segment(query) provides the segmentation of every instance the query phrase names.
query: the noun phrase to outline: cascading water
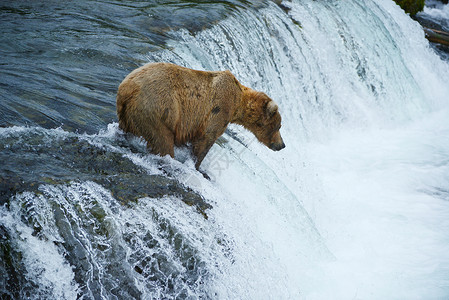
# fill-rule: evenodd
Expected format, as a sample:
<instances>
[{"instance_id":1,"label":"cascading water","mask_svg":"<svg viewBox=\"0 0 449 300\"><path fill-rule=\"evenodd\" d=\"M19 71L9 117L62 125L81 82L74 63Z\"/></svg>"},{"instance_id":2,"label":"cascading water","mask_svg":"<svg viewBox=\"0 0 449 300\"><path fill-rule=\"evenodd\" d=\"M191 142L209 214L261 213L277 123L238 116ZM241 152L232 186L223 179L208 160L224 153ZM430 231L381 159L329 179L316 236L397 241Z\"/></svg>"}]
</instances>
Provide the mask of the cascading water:
<instances>
[{"instance_id":1,"label":"cascading water","mask_svg":"<svg viewBox=\"0 0 449 300\"><path fill-rule=\"evenodd\" d=\"M1 291L4 298L119 299L442 299L449 297L449 153L449 66L430 49L421 28L391 1L297 1L252 3L234 3L225 18L201 30L178 29L164 33L165 46L138 56L141 61L166 61L201 70L231 70L243 84L265 92L278 102L283 120L282 134L287 148L273 153L241 127L233 125L212 148L201 167L213 178L209 181L194 169L194 162L185 148L176 149L176 160L148 155L141 140L125 138L114 123L106 125L96 134L73 133L64 130L21 126L0 128L0 150L2 182L14 182L13 191L1 200L0 219Z\"/></svg>"}]
</instances>

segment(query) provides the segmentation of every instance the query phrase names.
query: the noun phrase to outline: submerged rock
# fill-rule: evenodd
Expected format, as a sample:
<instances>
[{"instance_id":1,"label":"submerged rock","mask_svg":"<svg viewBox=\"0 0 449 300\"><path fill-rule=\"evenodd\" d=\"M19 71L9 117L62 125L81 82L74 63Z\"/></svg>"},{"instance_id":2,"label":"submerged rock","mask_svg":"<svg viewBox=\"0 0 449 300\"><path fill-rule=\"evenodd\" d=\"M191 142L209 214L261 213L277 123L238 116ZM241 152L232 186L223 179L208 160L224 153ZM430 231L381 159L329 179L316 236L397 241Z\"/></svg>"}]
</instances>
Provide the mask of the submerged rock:
<instances>
[{"instance_id":1,"label":"submerged rock","mask_svg":"<svg viewBox=\"0 0 449 300\"><path fill-rule=\"evenodd\" d=\"M21 256L11 244L11 239L7 229L0 223L0 274L2 274L0 281L0 299L18 299L20 294L20 290L24 288L27 284L25 276L23 276L24 272L24 266L21 260Z\"/></svg>"},{"instance_id":2,"label":"submerged rock","mask_svg":"<svg viewBox=\"0 0 449 300\"><path fill-rule=\"evenodd\" d=\"M57 134L50 136L44 132L30 129L27 133L14 134L4 137L0 143L0 160L4 162L0 167L0 205L7 203L11 196L24 191L37 192L40 185L48 184L55 185L66 184L73 181L91 181L99 184L111 192L115 198L125 205L129 202L135 202L138 198L147 197L159 199L168 196L175 196L181 198L187 205L194 205L201 214L207 218L205 210L212 207L201 196L182 184L172 176L163 171L158 174L151 174L145 168L135 165L131 159L124 153L112 150L115 146L108 147L98 142L94 143L85 136L73 134ZM157 158L153 163L158 164ZM127 143L123 139L120 143ZM18 165L23 167L18 170Z\"/></svg>"}]
</instances>

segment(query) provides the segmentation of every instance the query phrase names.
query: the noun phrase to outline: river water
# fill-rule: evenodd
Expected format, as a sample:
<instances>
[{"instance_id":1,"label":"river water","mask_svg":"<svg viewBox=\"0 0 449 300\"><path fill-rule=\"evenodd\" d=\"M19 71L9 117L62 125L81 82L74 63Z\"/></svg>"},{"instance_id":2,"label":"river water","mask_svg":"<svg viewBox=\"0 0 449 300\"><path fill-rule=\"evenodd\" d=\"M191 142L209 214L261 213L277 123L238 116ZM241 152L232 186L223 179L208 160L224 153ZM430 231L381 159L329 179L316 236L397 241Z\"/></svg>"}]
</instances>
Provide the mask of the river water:
<instances>
[{"instance_id":1,"label":"river water","mask_svg":"<svg viewBox=\"0 0 449 300\"><path fill-rule=\"evenodd\" d=\"M234 1L158 1L150 2L122 1L24 1L4 2L0 7L0 100L0 293L4 299L445 299L449 298L449 65L429 45L420 26L390 0L310 1ZM282 134L287 148L275 153L256 141L252 134L235 124L215 143L201 167L212 179L207 181L196 169L188 148L176 148L175 159L148 154L141 139L127 137L118 129L114 98L119 84L130 71L146 62L165 61L201 70L231 70L243 84L268 93L278 104L283 118Z\"/></svg>"}]
</instances>

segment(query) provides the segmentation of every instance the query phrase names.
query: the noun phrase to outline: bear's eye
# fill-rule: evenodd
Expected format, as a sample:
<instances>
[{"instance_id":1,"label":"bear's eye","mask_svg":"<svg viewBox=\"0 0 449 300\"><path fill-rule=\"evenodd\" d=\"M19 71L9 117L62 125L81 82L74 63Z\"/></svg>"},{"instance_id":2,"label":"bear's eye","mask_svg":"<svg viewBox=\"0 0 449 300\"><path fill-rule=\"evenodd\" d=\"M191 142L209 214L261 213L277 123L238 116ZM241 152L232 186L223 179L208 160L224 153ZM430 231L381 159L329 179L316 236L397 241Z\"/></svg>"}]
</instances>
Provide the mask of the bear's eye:
<instances>
[{"instance_id":1,"label":"bear's eye","mask_svg":"<svg viewBox=\"0 0 449 300\"><path fill-rule=\"evenodd\" d=\"M259 121L256 122L256 126L261 127L265 126L264 125L264 123L263 122L259 120Z\"/></svg>"}]
</instances>

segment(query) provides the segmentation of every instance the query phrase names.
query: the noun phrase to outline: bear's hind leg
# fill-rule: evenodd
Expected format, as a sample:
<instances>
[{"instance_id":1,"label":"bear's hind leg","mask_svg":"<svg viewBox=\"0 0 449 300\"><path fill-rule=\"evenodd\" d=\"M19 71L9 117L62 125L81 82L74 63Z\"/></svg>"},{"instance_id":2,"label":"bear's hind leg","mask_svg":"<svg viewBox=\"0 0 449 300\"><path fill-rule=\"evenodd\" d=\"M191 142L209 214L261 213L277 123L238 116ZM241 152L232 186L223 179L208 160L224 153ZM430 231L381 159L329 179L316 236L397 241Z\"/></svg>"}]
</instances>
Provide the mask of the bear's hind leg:
<instances>
[{"instance_id":1,"label":"bear's hind leg","mask_svg":"<svg viewBox=\"0 0 449 300\"><path fill-rule=\"evenodd\" d=\"M150 152L154 154L157 154L162 156L169 155L174 159L174 136L173 132L168 129L164 124L159 124L153 127L152 131L144 138L147 142L147 147Z\"/></svg>"}]
</instances>

